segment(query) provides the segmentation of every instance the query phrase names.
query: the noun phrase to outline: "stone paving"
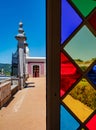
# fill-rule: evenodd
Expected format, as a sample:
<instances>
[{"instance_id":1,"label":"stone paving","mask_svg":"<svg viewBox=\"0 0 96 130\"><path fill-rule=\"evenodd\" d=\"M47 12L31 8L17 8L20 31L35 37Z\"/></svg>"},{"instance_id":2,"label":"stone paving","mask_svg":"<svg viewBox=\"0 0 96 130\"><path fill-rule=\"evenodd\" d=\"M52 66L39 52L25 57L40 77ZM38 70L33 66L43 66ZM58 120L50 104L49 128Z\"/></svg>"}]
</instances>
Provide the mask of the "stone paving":
<instances>
[{"instance_id":1,"label":"stone paving","mask_svg":"<svg viewBox=\"0 0 96 130\"><path fill-rule=\"evenodd\" d=\"M27 82L27 87L19 91L15 94L13 99L7 106L2 108L0 111L0 130L46 130L46 78L44 77L40 77L42 78L29 78Z\"/></svg>"}]
</instances>

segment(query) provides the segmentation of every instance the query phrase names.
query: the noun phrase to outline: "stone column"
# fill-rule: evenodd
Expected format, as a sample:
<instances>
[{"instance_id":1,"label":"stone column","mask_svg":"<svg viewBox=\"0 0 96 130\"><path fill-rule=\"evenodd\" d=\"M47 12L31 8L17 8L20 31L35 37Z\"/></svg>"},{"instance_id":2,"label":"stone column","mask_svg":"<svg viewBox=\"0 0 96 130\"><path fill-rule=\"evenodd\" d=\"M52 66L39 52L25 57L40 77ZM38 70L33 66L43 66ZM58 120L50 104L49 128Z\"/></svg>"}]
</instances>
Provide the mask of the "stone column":
<instances>
[{"instance_id":1,"label":"stone column","mask_svg":"<svg viewBox=\"0 0 96 130\"><path fill-rule=\"evenodd\" d=\"M23 27L23 23L21 22L20 21L19 26L18 32L20 32L14 37L17 39L18 43L18 72L19 80L20 88L23 89L24 85L24 42L26 39L25 34L24 36L24 31L22 27Z\"/></svg>"},{"instance_id":2,"label":"stone column","mask_svg":"<svg viewBox=\"0 0 96 130\"><path fill-rule=\"evenodd\" d=\"M27 77L27 74L26 69L27 71L26 64L26 48L27 44L25 40L24 43L24 75L25 81Z\"/></svg>"},{"instance_id":3,"label":"stone column","mask_svg":"<svg viewBox=\"0 0 96 130\"><path fill-rule=\"evenodd\" d=\"M24 63L25 69L25 79L29 78L28 77L28 64L26 60L28 56L29 58L29 51L28 44L25 40L24 42L24 59L25 65Z\"/></svg>"}]
</instances>

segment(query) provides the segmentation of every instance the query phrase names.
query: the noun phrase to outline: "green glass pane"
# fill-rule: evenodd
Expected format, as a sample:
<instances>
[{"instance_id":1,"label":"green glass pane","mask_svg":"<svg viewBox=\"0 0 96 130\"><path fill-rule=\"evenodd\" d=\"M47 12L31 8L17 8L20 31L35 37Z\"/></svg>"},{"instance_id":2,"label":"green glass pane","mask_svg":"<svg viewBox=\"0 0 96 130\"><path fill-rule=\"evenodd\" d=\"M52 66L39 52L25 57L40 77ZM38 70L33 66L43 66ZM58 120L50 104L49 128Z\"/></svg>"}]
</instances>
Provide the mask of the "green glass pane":
<instances>
[{"instance_id":1,"label":"green glass pane","mask_svg":"<svg viewBox=\"0 0 96 130\"><path fill-rule=\"evenodd\" d=\"M96 7L96 1L94 0L72 0L72 1L75 5L85 17Z\"/></svg>"},{"instance_id":2,"label":"green glass pane","mask_svg":"<svg viewBox=\"0 0 96 130\"><path fill-rule=\"evenodd\" d=\"M96 38L90 31L86 26L83 26L80 31L76 34L64 48L66 52L70 55L79 67L80 67L82 71L86 71L87 68L93 63L96 58Z\"/></svg>"}]
</instances>

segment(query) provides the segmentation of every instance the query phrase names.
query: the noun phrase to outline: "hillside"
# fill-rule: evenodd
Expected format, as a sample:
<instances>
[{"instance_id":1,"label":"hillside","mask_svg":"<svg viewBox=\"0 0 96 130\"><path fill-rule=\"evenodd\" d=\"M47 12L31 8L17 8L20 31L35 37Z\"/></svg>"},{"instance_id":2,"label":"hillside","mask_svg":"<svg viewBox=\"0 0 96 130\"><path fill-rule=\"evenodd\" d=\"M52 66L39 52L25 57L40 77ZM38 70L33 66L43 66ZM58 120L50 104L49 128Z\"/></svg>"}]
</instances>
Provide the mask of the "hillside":
<instances>
[{"instance_id":1,"label":"hillside","mask_svg":"<svg viewBox=\"0 0 96 130\"><path fill-rule=\"evenodd\" d=\"M84 61L80 59L74 59L74 60L78 66L83 70L81 71L85 71L96 59L96 58L92 58L92 59L85 61Z\"/></svg>"},{"instance_id":2,"label":"hillside","mask_svg":"<svg viewBox=\"0 0 96 130\"><path fill-rule=\"evenodd\" d=\"M10 76L11 72L11 64L8 64L0 63L0 74L4 74L5 75Z\"/></svg>"}]
</instances>

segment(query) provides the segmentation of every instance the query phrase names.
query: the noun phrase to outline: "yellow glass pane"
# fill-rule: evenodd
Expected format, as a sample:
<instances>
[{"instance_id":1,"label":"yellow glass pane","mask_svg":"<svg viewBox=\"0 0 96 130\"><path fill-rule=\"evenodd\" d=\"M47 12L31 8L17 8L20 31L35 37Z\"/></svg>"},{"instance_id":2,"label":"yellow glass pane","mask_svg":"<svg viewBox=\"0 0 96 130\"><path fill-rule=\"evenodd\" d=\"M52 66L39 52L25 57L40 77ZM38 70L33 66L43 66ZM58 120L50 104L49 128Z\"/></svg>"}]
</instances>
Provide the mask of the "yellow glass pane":
<instances>
[{"instance_id":1,"label":"yellow glass pane","mask_svg":"<svg viewBox=\"0 0 96 130\"><path fill-rule=\"evenodd\" d=\"M88 83L86 79L82 79L70 92L62 101L66 104L73 113L83 122L87 119L92 112L96 109L96 104L95 106L96 102L95 100L96 96L95 97L96 93L96 90Z\"/></svg>"}]
</instances>

